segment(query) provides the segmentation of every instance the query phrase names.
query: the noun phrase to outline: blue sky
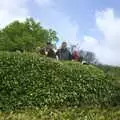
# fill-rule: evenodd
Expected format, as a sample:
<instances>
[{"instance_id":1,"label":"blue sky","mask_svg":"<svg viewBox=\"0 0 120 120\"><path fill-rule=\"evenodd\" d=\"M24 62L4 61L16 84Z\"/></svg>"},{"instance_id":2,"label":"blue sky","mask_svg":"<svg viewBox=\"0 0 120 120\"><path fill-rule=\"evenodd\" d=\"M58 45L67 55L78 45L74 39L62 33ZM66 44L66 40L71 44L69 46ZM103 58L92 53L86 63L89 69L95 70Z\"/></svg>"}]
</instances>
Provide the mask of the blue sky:
<instances>
[{"instance_id":1,"label":"blue sky","mask_svg":"<svg viewBox=\"0 0 120 120\"><path fill-rule=\"evenodd\" d=\"M102 63L116 65L120 65L120 55L118 55L120 50L120 9L119 4L120 6L120 1L118 0L64 0L0 0L0 26L1 28L13 21L16 20L24 21L26 17L32 17L36 20L40 22L44 27L49 28L56 30L60 39L60 42L65 41L66 41L70 44L78 44L79 49L83 49L91 51L95 53L97 57Z\"/></svg>"},{"instance_id":2,"label":"blue sky","mask_svg":"<svg viewBox=\"0 0 120 120\"><path fill-rule=\"evenodd\" d=\"M71 20L72 21L76 23L79 27L79 34L80 40L84 34L93 35L97 37L101 37L100 33L98 33L95 31L90 29L96 29L95 19L96 21L95 15L96 11L100 11L105 9L108 8L113 8L117 16L119 16L120 14L119 9L120 11L120 9L119 5L120 1L116 0L118 1L116 2L112 0L53 0L54 3L56 3L52 6L48 6L41 9L40 8L38 4L37 8L35 3L29 6L31 10L31 6L33 10L31 14L32 16L46 18L44 17L48 15L44 15L47 13L52 16L53 16L50 9L52 9L56 11L58 11L62 13L66 16L69 16ZM51 23L53 19L49 17L48 21L51 21ZM56 19L55 17L54 19ZM39 12L36 12L37 11ZM49 24L50 26L50 23Z\"/></svg>"}]
</instances>

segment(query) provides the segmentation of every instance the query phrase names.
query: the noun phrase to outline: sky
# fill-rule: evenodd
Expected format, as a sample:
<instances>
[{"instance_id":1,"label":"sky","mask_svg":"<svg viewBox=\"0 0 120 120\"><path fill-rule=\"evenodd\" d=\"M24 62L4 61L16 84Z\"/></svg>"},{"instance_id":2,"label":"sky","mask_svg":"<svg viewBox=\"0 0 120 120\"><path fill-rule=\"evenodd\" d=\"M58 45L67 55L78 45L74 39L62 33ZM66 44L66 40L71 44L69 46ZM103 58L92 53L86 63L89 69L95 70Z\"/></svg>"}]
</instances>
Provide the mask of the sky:
<instances>
[{"instance_id":1,"label":"sky","mask_svg":"<svg viewBox=\"0 0 120 120\"><path fill-rule=\"evenodd\" d=\"M65 0L0 0L0 28L2 28L6 25L15 20L18 20L23 21L28 17L32 17L37 21L38 21L46 28L51 28L57 31L60 41L58 47L62 41L65 41L71 44L77 45L80 49L87 50L88 50L95 53L98 60L104 64L115 65L119 65L120 67L120 53L119 55L120 49L120 9L119 4L120 6L120 1L118 0Z\"/></svg>"}]
</instances>

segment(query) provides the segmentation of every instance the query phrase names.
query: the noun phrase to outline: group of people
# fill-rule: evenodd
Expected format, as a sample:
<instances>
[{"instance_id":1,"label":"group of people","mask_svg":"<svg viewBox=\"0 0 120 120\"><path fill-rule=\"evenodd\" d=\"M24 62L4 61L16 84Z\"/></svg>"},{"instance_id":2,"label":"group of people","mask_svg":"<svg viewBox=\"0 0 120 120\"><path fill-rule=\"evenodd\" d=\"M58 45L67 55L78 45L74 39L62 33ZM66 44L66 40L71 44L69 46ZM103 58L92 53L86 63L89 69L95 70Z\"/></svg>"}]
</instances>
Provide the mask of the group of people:
<instances>
[{"instance_id":1,"label":"group of people","mask_svg":"<svg viewBox=\"0 0 120 120\"><path fill-rule=\"evenodd\" d=\"M39 52L40 52L41 55L46 55L47 57L56 58L58 60L71 60L80 61L80 57L79 52L75 50L74 52L73 50L73 53L70 52L67 47L67 43L65 42L63 42L60 49L56 50L54 50L54 48L52 44L50 43L52 42L48 42L44 48L40 48Z\"/></svg>"}]
</instances>

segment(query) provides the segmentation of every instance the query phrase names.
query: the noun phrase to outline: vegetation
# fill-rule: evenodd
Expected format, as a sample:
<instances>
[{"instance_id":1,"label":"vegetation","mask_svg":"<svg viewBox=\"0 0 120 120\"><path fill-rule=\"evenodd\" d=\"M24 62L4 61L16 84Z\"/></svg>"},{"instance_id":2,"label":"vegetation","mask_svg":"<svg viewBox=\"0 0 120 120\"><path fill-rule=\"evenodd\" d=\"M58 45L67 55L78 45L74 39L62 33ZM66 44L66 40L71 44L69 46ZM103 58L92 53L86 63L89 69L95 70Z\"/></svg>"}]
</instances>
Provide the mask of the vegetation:
<instances>
[{"instance_id":1,"label":"vegetation","mask_svg":"<svg viewBox=\"0 0 120 120\"><path fill-rule=\"evenodd\" d=\"M51 30L53 29L48 30L43 28L40 24L41 23L36 22L31 18L28 19L27 18L25 22L23 22L15 21L7 26L1 30L0 31L0 51L22 51L20 52L27 51L34 51L36 47L38 47L45 44L48 41L56 41L58 39L55 31Z\"/></svg>"},{"instance_id":2,"label":"vegetation","mask_svg":"<svg viewBox=\"0 0 120 120\"><path fill-rule=\"evenodd\" d=\"M0 55L0 92L0 109L4 111L9 111L21 108L26 106L27 107L43 107L46 105L50 107L54 107L67 106L65 107L74 106L115 106L119 104L120 98L119 94L120 90L116 87L113 86L109 80L108 80L103 72L95 67L91 66L92 65L86 66L82 65L78 63L66 62L58 62L52 59L51 59L40 57L36 54L26 53L22 54L18 53L11 53L1 52Z\"/></svg>"},{"instance_id":3,"label":"vegetation","mask_svg":"<svg viewBox=\"0 0 120 120\"><path fill-rule=\"evenodd\" d=\"M37 55L34 51L38 46L42 46L48 41L55 41L58 39L55 31L45 29L31 18L23 22L15 21L4 28L5 29L0 30L0 93L0 120L30 120L32 119L37 120L41 119L42 120L67 120L79 120L119 120L120 112L119 106L120 104L120 83L120 67L115 67L102 65L98 65L95 67L91 65L83 65L79 63L75 62L59 62L53 59L48 58ZM80 51L80 54L83 55L83 60L85 60L89 63L96 64L98 63L94 54L94 53L87 51ZM16 51L22 51L20 52L14 52ZM20 53L24 51L28 52Z\"/></svg>"},{"instance_id":4,"label":"vegetation","mask_svg":"<svg viewBox=\"0 0 120 120\"><path fill-rule=\"evenodd\" d=\"M104 71L104 72L109 78L107 79L110 79L114 85L120 88L120 67L115 66L103 65L97 65L97 67Z\"/></svg>"},{"instance_id":5,"label":"vegetation","mask_svg":"<svg viewBox=\"0 0 120 120\"><path fill-rule=\"evenodd\" d=\"M33 109L27 109L23 110L19 111L21 110L15 112L7 113L0 112L0 120L119 120L120 116L120 108L103 109L99 108L100 109L96 108L62 108L56 109L44 107L45 108L37 109L39 108Z\"/></svg>"},{"instance_id":6,"label":"vegetation","mask_svg":"<svg viewBox=\"0 0 120 120\"><path fill-rule=\"evenodd\" d=\"M106 74L110 76L116 80L120 80L120 67L115 66L103 65L98 65L99 68L103 70Z\"/></svg>"}]
</instances>

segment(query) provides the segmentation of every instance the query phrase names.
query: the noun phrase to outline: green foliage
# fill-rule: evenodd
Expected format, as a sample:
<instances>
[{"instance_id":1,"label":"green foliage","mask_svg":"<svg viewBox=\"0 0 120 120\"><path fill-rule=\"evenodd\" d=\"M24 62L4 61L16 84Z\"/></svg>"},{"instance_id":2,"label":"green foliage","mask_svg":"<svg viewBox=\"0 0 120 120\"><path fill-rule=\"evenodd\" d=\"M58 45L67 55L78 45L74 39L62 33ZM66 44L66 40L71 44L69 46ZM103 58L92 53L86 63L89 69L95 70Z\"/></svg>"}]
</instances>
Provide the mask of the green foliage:
<instances>
[{"instance_id":1,"label":"green foliage","mask_svg":"<svg viewBox=\"0 0 120 120\"><path fill-rule=\"evenodd\" d=\"M45 106L45 105L50 107L69 106L83 106L88 105L92 106L118 105L120 100L120 98L119 94L120 90L111 85L110 81L108 81L104 73L100 70L90 65L81 65L80 63L64 62L58 62L52 59L45 58L40 56L36 54L24 53L25 54L15 53L11 53L1 52L0 55L0 109L3 110L12 110L24 107L40 107Z\"/></svg>"},{"instance_id":2,"label":"green foliage","mask_svg":"<svg viewBox=\"0 0 120 120\"><path fill-rule=\"evenodd\" d=\"M3 120L119 120L120 116L120 108L111 108L107 109L93 108L62 108L56 109L45 107L44 108L38 109L39 108L33 109L27 109L19 111L7 113L0 112L0 119Z\"/></svg>"},{"instance_id":3,"label":"green foliage","mask_svg":"<svg viewBox=\"0 0 120 120\"><path fill-rule=\"evenodd\" d=\"M120 88L120 67L113 66L105 65L98 65L97 67L104 71L106 75L107 75L114 85L115 85Z\"/></svg>"},{"instance_id":4,"label":"green foliage","mask_svg":"<svg viewBox=\"0 0 120 120\"><path fill-rule=\"evenodd\" d=\"M51 29L49 29L48 32L49 32L48 36L48 40L51 41L57 41L58 39L59 38L55 35L57 34L56 31L55 31Z\"/></svg>"},{"instance_id":5,"label":"green foliage","mask_svg":"<svg viewBox=\"0 0 120 120\"><path fill-rule=\"evenodd\" d=\"M111 66L107 65L100 65L96 66L98 67L104 71L105 73L114 78L117 80L120 80L120 67Z\"/></svg>"},{"instance_id":6,"label":"green foliage","mask_svg":"<svg viewBox=\"0 0 120 120\"><path fill-rule=\"evenodd\" d=\"M3 51L17 51L15 50L24 51L34 51L34 49L38 46L44 45L47 41L56 41L58 39L56 35L56 32L51 29L49 30L43 28L40 24L41 23L36 22L31 18L28 19L27 18L25 22L23 22L15 21L7 26L3 29L0 32L0 50Z\"/></svg>"}]
</instances>

